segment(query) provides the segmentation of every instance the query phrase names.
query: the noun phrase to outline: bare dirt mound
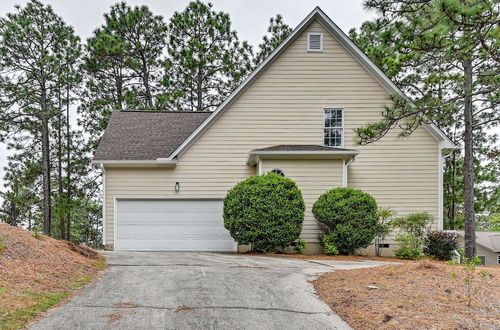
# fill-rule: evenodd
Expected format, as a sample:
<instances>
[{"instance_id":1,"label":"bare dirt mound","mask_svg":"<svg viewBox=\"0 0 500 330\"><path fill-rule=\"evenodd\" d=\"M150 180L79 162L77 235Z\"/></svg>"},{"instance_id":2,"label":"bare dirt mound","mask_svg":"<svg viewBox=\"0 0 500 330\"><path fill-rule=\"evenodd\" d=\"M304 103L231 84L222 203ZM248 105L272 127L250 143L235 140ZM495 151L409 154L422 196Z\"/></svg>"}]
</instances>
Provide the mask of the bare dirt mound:
<instances>
[{"instance_id":1,"label":"bare dirt mound","mask_svg":"<svg viewBox=\"0 0 500 330\"><path fill-rule=\"evenodd\" d=\"M55 302L59 301L68 296L79 287L95 278L99 271L105 267L105 259L98 252L87 247L79 246L5 224L0 224L0 323L5 322L13 327L21 326L32 317L25 317L27 310L29 315L33 317L41 310L38 306L49 298ZM16 320L18 314L23 316L21 320Z\"/></svg>"}]
</instances>

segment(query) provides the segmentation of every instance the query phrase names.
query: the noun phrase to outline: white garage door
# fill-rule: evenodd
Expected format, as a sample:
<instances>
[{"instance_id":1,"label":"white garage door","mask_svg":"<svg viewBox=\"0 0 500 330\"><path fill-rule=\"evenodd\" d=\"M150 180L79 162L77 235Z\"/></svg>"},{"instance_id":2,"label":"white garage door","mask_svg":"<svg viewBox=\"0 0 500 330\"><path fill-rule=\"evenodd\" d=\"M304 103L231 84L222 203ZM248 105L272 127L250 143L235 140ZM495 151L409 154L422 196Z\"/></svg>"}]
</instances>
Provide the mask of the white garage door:
<instances>
[{"instance_id":1,"label":"white garage door","mask_svg":"<svg viewBox=\"0 0 500 330\"><path fill-rule=\"evenodd\" d=\"M223 204L221 200L117 200L117 224L116 243L115 250L157 250L186 251L236 251L236 245L229 233L224 227L222 214Z\"/></svg>"}]
</instances>

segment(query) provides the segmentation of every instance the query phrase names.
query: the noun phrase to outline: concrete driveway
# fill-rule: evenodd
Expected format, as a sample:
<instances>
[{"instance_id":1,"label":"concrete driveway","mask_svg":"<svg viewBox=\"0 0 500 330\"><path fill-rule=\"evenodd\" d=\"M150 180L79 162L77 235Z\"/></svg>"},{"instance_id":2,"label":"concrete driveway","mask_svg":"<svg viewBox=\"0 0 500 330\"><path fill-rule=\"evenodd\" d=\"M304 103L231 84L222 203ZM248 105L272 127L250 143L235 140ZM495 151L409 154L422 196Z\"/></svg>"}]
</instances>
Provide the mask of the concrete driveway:
<instances>
[{"instance_id":1,"label":"concrete driveway","mask_svg":"<svg viewBox=\"0 0 500 330\"><path fill-rule=\"evenodd\" d=\"M31 329L207 329L342 329L350 328L331 309L316 296L313 287L308 281L322 273L339 269L347 269L377 266L383 263L368 261L363 262L310 260L248 256L233 254L182 252L112 252L107 254L110 267L99 280L89 285L63 306L50 310L43 319L33 325Z\"/></svg>"}]
</instances>

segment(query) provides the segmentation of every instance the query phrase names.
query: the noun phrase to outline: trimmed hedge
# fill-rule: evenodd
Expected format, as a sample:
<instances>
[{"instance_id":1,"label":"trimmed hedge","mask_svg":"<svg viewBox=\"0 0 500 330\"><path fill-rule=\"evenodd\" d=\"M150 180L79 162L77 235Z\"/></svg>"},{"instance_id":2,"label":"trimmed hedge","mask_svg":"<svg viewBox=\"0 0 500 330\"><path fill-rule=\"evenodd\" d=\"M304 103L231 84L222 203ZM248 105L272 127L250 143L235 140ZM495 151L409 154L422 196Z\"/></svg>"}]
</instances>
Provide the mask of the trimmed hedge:
<instances>
[{"instance_id":1,"label":"trimmed hedge","mask_svg":"<svg viewBox=\"0 0 500 330\"><path fill-rule=\"evenodd\" d=\"M334 247L342 254L352 254L358 249L367 247L373 240L376 235L378 227L378 208L375 199L370 195L362 191L350 188L335 188L321 195L314 204L312 210L322 234L320 237L321 242L324 241L323 237L327 238L328 244Z\"/></svg>"},{"instance_id":2,"label":"trimmed hedge","mask_svg":"<svg viewBox=\"0 0 500 330\"><path fill-rule=\"evenodd\" d=\"M229 191L224 201L224 210L223 214L225 227L239 244L251 244L254 251L265 252L273 252L277 249L291 246L294 241L298 239L301 232L304 218L305 204L299 189L293 180L281 176L274 173L251 177L239 183Z\"/></svg>"}]
</instances>

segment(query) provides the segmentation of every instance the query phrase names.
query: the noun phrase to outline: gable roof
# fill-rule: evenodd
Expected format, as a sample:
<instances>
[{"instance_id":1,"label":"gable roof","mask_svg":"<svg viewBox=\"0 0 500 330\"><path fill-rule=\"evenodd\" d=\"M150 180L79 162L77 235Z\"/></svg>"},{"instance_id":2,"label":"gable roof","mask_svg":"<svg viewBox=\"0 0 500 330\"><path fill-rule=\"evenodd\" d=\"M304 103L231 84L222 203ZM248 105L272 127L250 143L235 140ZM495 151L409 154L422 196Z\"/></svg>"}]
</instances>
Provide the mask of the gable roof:
<instances>
[{"instance_id":1,"label":"gable roof","mask_svg":"<svg viewBox=\"0 0 500 330\"><path fill-rule=\"evenodd\" d=\"M95 152L93 160L95 162L123 160L135 161L150 160L155 160L168 157L198 126L210 116L211 112L183 112L149 111L113 111L107 127Z\"/></svg>"},{"instance_id":2,"label":"gable roof","mask_svg":"<svg viewBox=\"0 0 500 330\"><path fill-rule=\"evenodd\" d=\"M190 136L175 149L169 157L172 160L179 156L189 148L194 141L203 134L203 133L246 89L298 36L307 28L312 21L317 20L385 89L391 94L397 94L407 99L405 95L354 43L318 6L290 33L290 34L232 93L213 113L208 120L204 122L192 132ZM451 149L455 148L455 144L434 124L423 124L423 127L439 142L442 149Z\"/></svg>"},{"instance_id":3,"label":"gable roof","mask_svg":"<svg viewBox=\"0 0 500 330\"><path fill-rule=\"evenodd\" d=\"M476 232L476 243L493 252L500 253L500 232Z\"/></svg>"},{"instance_id":4,"label":"gable roof","mask_svg":"<svg viewBox=\"0 0 500 330\"><path fill-rule=\"evenodd\" d=\"M476 244L495 253L500 253L500 232L496 231L492 232L484 231L475 231L476 240ZM460 234L463 238L464 231L446 230L446 232L452 232Z\"/></svg>"}]
</instances>

